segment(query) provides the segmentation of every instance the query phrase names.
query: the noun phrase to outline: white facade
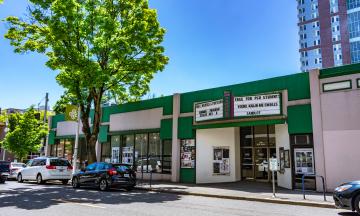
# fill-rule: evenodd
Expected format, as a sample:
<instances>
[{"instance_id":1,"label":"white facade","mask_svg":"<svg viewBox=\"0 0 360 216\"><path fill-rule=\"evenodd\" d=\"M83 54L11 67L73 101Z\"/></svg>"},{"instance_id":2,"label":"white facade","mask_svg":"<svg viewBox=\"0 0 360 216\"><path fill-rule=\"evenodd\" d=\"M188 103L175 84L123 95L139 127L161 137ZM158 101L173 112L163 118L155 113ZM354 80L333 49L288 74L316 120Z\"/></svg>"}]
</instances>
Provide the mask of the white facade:
<instances>
[{"instance_id":1,"label":"white facade","mask_svg":"<svg viewBox=\"0 0 360 216\"><path fill-rule=\"evenodd\" d=\"M240 174L240 157L239 134L239 128L219 128L215 129L207 129L197 130L196 135L196 183L205 183L228 182L233 182L237 181L241 179ZM230 159L230 175L223 175L213 174L213 152L215 147L229 147Z\"/></svg>"}]
</instances>

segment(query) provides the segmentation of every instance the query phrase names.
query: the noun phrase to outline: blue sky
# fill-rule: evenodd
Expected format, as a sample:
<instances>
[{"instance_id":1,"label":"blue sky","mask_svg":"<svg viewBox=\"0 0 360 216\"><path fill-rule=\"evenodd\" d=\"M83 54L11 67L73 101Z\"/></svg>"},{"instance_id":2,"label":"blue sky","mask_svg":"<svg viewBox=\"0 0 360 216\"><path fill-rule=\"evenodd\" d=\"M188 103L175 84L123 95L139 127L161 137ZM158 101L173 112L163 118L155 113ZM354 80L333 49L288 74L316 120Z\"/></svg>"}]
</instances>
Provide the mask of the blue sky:
<instances>
[{"instance_id":1,"label":"blue sky","mask_svg":"<svg viewBox=\"0 0 360 216\"><path fill-rule=\"evenodd\" d=\"M151 94L158 96L191 91L239 83L299 72L299 63L296 9L296 1L281 1L277 0L257 1L221 0L149 0L151 7L157 9L160 23L167 31L164 43L166 55L170 57L170 61L163 72L157 74L151 83ZM22 55L13 53L13 49L3 36L6 31L5 23L0 23L0 108L12 107L25 108L38 103L48 91L50 95L50 105L52 106L64 91L55 81L56 72L49 69L44 65L46 58L41 55L32 53ZM0 6L0 19L10 15L24 15L27 0L5 0L4 4Z\"/></svg>"}]
</instances>

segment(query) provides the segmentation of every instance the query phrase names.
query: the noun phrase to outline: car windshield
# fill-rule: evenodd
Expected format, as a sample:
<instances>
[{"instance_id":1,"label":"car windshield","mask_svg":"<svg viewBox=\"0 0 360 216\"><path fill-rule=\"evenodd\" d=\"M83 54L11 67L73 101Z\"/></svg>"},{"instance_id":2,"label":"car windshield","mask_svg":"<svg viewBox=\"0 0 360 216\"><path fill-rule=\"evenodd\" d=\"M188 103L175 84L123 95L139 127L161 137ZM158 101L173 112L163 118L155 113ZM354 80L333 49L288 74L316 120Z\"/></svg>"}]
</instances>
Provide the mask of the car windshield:
<instances>
[{"instance_id":1,"label":"car windshield","mask_svg":"<svg viewBox=\"0 0 360 216\"><path fill-rule=\"evenodd\" d=\"M122 172L126 172L130 170L131 170L131 166L130 165L118 164L114 164L113 167L115 167L117 171Z\"/></svg>"},{"instance_id":2,"label":"car windshield","mask_svg":"<svg viewBox=\"0 0 360 216\"><path fill-rule=\"evenodd\" d=\"M50 165L53 166L69 166L70 164L67 160L61 159L51 159L50 161Z\"/></svg>"},{"instance_id":3,"label":"car windshield","mask_svg":"<svg viewBox=\"0 0 360 216\"><path fill-rule=\"evenodd\" d=\"M0 162L0 172L8 172L9 171L9 167L10 163L8 162Z\"/></svg>"}]
</instances>

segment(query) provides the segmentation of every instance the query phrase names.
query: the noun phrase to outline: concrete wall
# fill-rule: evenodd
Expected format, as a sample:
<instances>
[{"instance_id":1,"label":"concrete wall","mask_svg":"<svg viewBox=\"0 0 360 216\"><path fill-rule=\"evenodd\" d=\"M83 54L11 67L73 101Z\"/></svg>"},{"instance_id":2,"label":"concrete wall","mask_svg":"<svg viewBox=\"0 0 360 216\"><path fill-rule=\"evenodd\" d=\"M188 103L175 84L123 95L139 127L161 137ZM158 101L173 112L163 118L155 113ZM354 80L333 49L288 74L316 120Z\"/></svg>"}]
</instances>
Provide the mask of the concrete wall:
<instances>
[{"instance_id":1,"label":"concrete wall","mask_svg":"<svg viewBox=\"0 0 360 216\"><path fill-rule=\"evenodd\" d=\"M154 108L156 109L152 109L132 112L115 114L111 115L110 116L110 126L109 131L122 131L142 129L153 129L160 128L160 122L162 118L163 108Z\"/></svg>"},{"instance_id":2,"label":"concrete wall","mask_svg":"<svg viewBox=\"0 0 360 216\"><path fill-rule=\"evenodd\" d=\"M77 122L71 121L62 121L64 122L59 122L57 123L56 136L72 136L76 134L77 126ZM80 123L79 134L83 134L82 127L82 123L80 120Z\"/></svg>"},{"instance_id":3,"label":"concrete wall","mask_svg":"<svg viewBox=\"0 0 360 216\"><path fill-rule=\"evenodd\" d=\"M196 183L206 183L229 182L233 182L239 180L240 175L237 173L240 172L240 163L236 163L236 158L240 158L239 150L236 151L235 145L239 145L239 143L236 143L237 139L236 137L238 132L238 128L219 128L217 129L207 129L197 130L196 135L197 148L196 153ZM230 152L230 175L213 175L213 151L214 147L223 147L229 147Z\"/></svg>"},{"instance_id":4,"label":"concrete wall","mask_svg":"<svg viewBox=\"0 0 360 216\"><path fill-rule=\"evenodd\" d=\"M360 78L359 74L352 75L322 79L321 83L331 82L345 80L353 80L352 89L321 93L321 107L322 111L321 115L323 127L324 151L325 167L326 173L327 189L332 190L341 183L360 179L360 173L358 167L360 163L360 158L359 154L360 150L360 89L357 88L355 79Z\"/></svg>"},{"instance_id":5,"label":"concrete wall","mask_svg":"<svg viewBox=\"0 0 360 216\"><path fill-rule=\"evenodd\" d=\"M275 125L275 129L276 149L277 159L280 160L279 152L279 148L283 146L284 150L289 150L290 152L290 140L288 130L288 125L286 124L282 124L280 125ZM283 173L277 172L277 182L278 186L289 189L292 189L292 179L291 168L285 168L285 172ZM292 160L290 157L290 165L292 165Z\"/></svg>"},{"instance_id":6,"label":"concrete wall","mask_svg":"<svg viewBox=\"0 0 360 216\"><path fill-rule=\"evenodd\" d=\"M313 132L314 142L315 166L316 174L325 176L326 180L326 187L327 191L332 191L335 187L344 182L360 179L360 174L357 167L360 163L360 158L358 154L360 151L360 146L359 142L360 138L360 89L357 88L356 79L360 78L360 74L356 74L327 78L319 80L318 76L319 72L315 70L310 73L311 102L312 106ZM326 83L336 82L346 80L352 80L352 89L331 91L332 92L323 92L322 85ZM317 190L321 192L322 186L321 182L317 178Z\"/></svg>"}]
</instances>

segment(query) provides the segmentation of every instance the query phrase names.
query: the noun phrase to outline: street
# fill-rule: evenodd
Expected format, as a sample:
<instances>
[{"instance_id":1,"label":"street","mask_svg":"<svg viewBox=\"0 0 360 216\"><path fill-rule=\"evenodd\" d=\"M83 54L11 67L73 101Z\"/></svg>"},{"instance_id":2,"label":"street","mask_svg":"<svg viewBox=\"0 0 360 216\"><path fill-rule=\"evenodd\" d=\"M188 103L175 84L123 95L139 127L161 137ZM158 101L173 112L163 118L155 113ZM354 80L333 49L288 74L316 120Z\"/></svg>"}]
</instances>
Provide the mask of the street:
<instances>
[{"instance_id":1,"label":"street","mask_svg":"<svg viewBox=\"0 0 360 216\"><path fill-rule=\"evenodd\" d=\"M49 183L45 185L37 185L34 183L18 183L14 181L7 181L6 184L0 184L0 216L15 216L19 215L26 216L34 215L39 216L44 215L74 215L78 216L93 215L154 215L158 216L165 215L204 215L208 216L217 215L264 215L268 216L277 215L301 215L305 216L312 215L316 216L329 215L343 215L355 216L356 214L342 210L295 206L243 201L191 196L185 196L173 194L148 192L135 190L131 192L119 190L112 190L108 192L101 192L95 189L82 189L74 190L70 185L66 186L59 184Z\"/></svg>"}]
</instances>

